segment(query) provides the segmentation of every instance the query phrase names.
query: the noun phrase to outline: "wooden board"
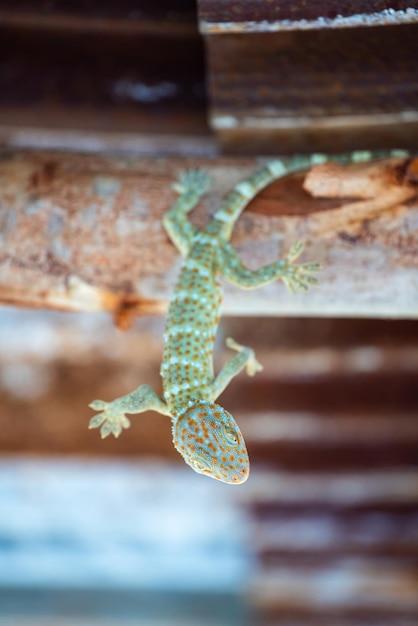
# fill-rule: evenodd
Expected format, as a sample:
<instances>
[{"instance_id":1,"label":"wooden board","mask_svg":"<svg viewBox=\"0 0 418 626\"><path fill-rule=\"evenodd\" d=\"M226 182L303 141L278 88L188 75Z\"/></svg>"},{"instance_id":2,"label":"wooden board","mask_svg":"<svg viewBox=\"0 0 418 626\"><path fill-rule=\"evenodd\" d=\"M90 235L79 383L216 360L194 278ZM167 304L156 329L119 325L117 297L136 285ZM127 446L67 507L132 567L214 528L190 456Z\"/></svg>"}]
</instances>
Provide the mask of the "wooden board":
<instances>
[{"instance_id":1,"label":"wooden board","mask_svg":"<svg viewBox=\"0 0 418 626\"><path fill-rule=\"evenodd\" d=\"M28 1L9 8L0 8L0 145L12 146L69 148L93 152L118 151L153 154L206 154L214 152L206 121L206 108L203 43L197 29L194 6L191 2L161 3L142 2L140 9L136 2L125 2L117 6L111 3L43 3L41 8L38 3Z\"/></svg>"},{"instance_id":2,"label":"wooden board","mask_svg":"<svg viewBox=\"0 0 418 626\"><path fill-rule=\"evenodd\" d=\"M223 194L260 164L258 160L200 159L144 159L97 157L75 154L10 152L3 154L0 164L1 241L0 246L0 302L26 307L39 307L65 310L110 311L121 326L128 324L132 315L164 312L182 261L162 228L161 218L176 196L171 186L181 171L188 167L205 167L213 178L213 189L191 217L200 227L213 213ZM306 294L291 294L278 282L262 289L244 292L227 284L224 313L250 315L355 316L413 318L417 316L418 228L418 206L416 202L416 160L398 158L370 165L360 164L354 166L318 165L310 171L278 181L260 194L243 214L235 230L233 241L248 266L256 267L285 256L294 240L306 240L305 260L319 261L322 265L319 285Z\"/></svg>"},{"instance_id":3,"label":"wooden board","mask_svg":"<svg viewBox=\"0 0 418 626\"><path fill-rule=\"evenodd\" d=\"M260 0L199 0L199 5L202 30L207 33L258 32L322 28L359 27L381 25L391 25L418 22L418 13L416 3L412 0L356 0L323 0L305 3L301 0L271 0L267 2Z\"/></svg>"},{"instance_id":4,"label":"wooden board","mask_svg":"<svg viewBox=\"0 0 418 626\"><path fill-rule=\"evenodd\" d=\"M414 61L418 54L418 10L414 2L356 2L338 2L331 0L320 2L225 2L217 0L199 0L200 28L206 39L208 55L208 81L211 106L210 121L224 149L234 154L249 154L316 150L335 151L364 148L415 147L418 140L417 75Z\"/></svg>"},{"instance_id":5,"label":"wooden board","mask_svg":"<svg viewBox=\"0 0 418 626\"><path fill-rule=\"evenodd\" d=\"M129 333L119 333L104 317L4 310L0 312L0 407L0 452L5 455L42 455L54 456L60 464L77 454L88 466L90 480L97 455L112 462L153 459L145 468L142 480L148 487L165 482L158 468L162 460L183 487L188 482L193 489L240 506L246 523L235 524L243 517L227 517L232 541L243 536L252 567L244 570L247 605L253 609L252 623L267 626L336 626L414 626L417 620L418 540L416 525L418 513L418 385L418 321L229 319L223 321L215 356L216 370L229 355L222 347L227 335L254 347L265 369L252 380L242 372L220 398L220 403L236 417L246 439L251 460L251 473L248 482L237 488L218 485L189 471L172 446L169 419L151 412L132 417L132 427L118 439L101 440L97 432L86 430L90 414L87 404L94 396L109 400L145 382L160 390L159 369L162 347L162 319L140 319ZM103 493L121 494L113 468L104 466L101 483ZM122 493L131 483L139 494L137 482L141 475L134 464L134 476L121 479ZM53 485L65 499L69 481L54 480ZM32 488L47 488L37 472L31 479ZM89 487L74 470L73 480L83 486L84 501ZM142 511L149 516L149 501L139 499ZM35 612L36 606L28 596L30 611ZM100 488L95 512L100 511ZM27 489L20 497L27 503Z\"/></svg>"}]
</instances>

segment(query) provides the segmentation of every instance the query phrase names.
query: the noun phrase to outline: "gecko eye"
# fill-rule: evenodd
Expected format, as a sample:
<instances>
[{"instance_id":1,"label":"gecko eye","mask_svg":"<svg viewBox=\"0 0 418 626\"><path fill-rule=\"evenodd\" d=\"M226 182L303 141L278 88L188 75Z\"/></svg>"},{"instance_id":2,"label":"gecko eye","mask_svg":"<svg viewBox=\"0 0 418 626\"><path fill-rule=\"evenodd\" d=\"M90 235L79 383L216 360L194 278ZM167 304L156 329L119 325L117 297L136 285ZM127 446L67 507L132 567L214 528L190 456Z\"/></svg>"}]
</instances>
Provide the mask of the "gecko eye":
<instances>
[{"instance_id":1,"label":"gecko eye","mask_svg":"<svg viewBox=\"0 0 418 626\"><path fill-rule=\"evenodd\" d=\"M224 435L226 440L230 445L234 445L238 444L239 440L239 439L236 433L233 429L226 426L225 426L223 430L224 430Z\"/></svg>"}]
</instances>

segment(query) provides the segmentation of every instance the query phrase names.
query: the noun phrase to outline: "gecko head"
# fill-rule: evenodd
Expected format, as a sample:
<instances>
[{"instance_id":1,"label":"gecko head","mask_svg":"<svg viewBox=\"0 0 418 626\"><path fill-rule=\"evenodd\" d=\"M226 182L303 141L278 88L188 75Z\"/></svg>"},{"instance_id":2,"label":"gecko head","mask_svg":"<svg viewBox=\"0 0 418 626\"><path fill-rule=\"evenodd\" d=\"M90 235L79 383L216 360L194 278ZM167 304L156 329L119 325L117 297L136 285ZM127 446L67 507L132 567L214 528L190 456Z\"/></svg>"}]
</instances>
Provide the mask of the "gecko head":
<instances>
[{"instance_id":1,"label":"gecko head","mask_svg":"<svg viewBox=\"0 0 418 626\"><path fill-rule=\"evenodd\" d=\"M173 433L174 445L183 457L186 463L197 472L229 484L239 484L245 482L249 474L249 459L244 440L240 430L231 414L218 405L204 402L200 402L181 414L175 424Z\"/></svg>"}]
</instances>

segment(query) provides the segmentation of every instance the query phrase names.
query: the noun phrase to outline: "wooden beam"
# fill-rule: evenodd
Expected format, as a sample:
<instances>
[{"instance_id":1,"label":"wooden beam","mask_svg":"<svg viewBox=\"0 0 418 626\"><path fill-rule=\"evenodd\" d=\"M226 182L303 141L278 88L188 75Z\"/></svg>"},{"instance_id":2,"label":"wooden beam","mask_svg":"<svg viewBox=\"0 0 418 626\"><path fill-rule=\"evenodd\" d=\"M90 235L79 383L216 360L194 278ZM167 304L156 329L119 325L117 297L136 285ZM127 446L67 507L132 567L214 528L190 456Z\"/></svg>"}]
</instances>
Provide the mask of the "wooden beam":
<instances>
[{"instance_id":1,"label":"wooden beam","mask_svg":"<svg viewBox=\"0 0 418 626\"><path fill-rule=\"evenodd\" d=\"M140 13L134 4L115 7L98 5L86 7L65 2L39 8L34 2L29 1L0 11L0 144L9 147L43 147L100 152L120 151L141 154L204 154L213 153L206 117L206 109L203 40L198 32L193 6L173 7L171 3L141 3Z\"/></svg>"},{"instance_id":2,"label":"wooden beam","mask_svg":"<svg viewBox=\"0 0 418 626\"><path fill-rule=\"evenodd\" d=\"M126 325L135 313L160 313L165 310L180 266L180 257L162 229L161 218L175 197L171 186L180 171L188 167L208 168L213 180L213 189L191 217L200 227L213 212L223 194L236 182L248 175L261 160L219 159L148 159L114 158L73 154L12 152L3 154L0 164L1 243L0 250L0 302L20 306L83 311L107 310L113 313L121 326ZM320 261L323 267L319 285L306 294L289 294L280 282L249 293L227 286L224 313L229 314L252 315L353 316L415 318L418 312L418 244L417 161L401 157L375 163L350 166L322 165L276 182L259 195L244 213L236 227L233 242L249 266L256 267L285 255L294 240L306 239L305 259Z\"/></svg>"},{"instance_id":3,"label":"wooden beam","mask_svg":"<svg viewBox=\"0 0 418 626\"><path fill-rule=\"evenodd\" d=\"M251 380L243 372L222 395L221 402L237 419L247 442L253 469L260 467L277 472L363 472L371 468L377 471L418 470L418 395L416 382L418 375L418 322L373 320L373 332L369 320L307 320L229 318L222 323L215 355L216 372L230 355L224 344L224 337L230 335L253 346L265 369ZM158 317L141 317L128 334L116 331L107 316L46 314L41 311L13 311L4 308L0 313L0 430L0 453L41 454L81 454L107 456L149 456L166 457L181 463L181 459L173 447L169 419L151 412L133 418L131 430L119 438L100 439L97 432L86 429L92 411L87 407L93 398L111 399L129 391L141 383L150 384L157 392L161 390L160 368L163 344L163 320ZM314 341L325 345L314 347Z\"/></svg>"},{"instance_id":4,"label":"wooden beam","mask_svg":"<svg viewBox=\"0 0 418 626\"><path fill-rule=\"evenodd\" d=\"M142 0L140 5L134 0L126 0L122 3L104 2L98 2L94 0L88 4L64 0L58 3L44 3L41 7L36 0L24 0L19 3L0 8L0 27L15 26L23 30L52 30L57 32L70 31L82 33L99 31L103 34L108 33L134 33L139 36L151 33L165 35L169 32L183 37L188 34L193 35L196 30L196 22L195 7L193 2L174 2L170 0L161 0L157 3L151 0Z\"/></svg>"},{"instance_id":5,"label":"wooden beam","mask_svg":"<svg viewBox=\"0 0 418 626\"><path fill-rule=\"evenodd\" d=\"M388 567L382 567L382 559L368 559L363 557L329 564L325 562L321 567L298 567L288 568L286 564L265 571L255 579L250 589L256 607L271 617L286 614L292 617L309 614L313 623L323 623L323 614L332 613L328 617L335 617L339 614L375 616L381 612L391 615L391 624L402 624L402 613L416 616L418 609L418 603L415 592L418 584L418 574L416 565L407 563L407 559L391 559ZM330 590L330 581L338 581L339 589L344 590L338 594Z\"/></svg>"},{"instance_id":6,"label":"wooden beam","mask_svg":"<svg viewBox=\"0 0 418 626\"><path fill-rule=\"evenodd\" d=\"M358 0L354 3L349 0L322 0L308 3L300 0L271 0L267 3L262 0L199 0L201 27L204 33L226 34L237 32L245 33L324 28L346 28L413 23L418 21L418 11L414 0L397 0L395 9L391 0Z\"/></svg>"},{"instance_id":7,"label":"wooden beam","mask_svg":"<svg viewBox=\"0 0 418 626\"><path fill-rule=\"evenodd\" d=\"M208 82L211 105L210 121L223 148L231 154L275 154L279 145L282 152L317 150L330 151L395 147L414 148L418 131L417 93L418 87L414 60L418 53L418 10L412 1L396 3L377 0L354 2L327 0L311 2L273 0L269 2L239 0L232 2L221 0L199 0L200 28L206 39L208 58Z\"/></svg>"},{"instance_id":8,"label":"wooden beam","mask_svg":"<svg viewBox=\"0 0 418 626\"><path fill-rule=\"evenodd\" d=\"M234 415L243 431L251 460L251 479L239 490L225 488L225 496L244 506L250 523L251 553L256 555L257 571L248 581L251 603L257 612L257 622L266 626L290 624L358 626L367 623L381 626L416 625L418 477L416 448L418 441L418 322L374 320L232 319L223 320L218 351L222 352L222 334L252 344L265 368L254 380L242 373L224 393L220 402ZM202 480L187 468L172 446L169 419L154 413L133 417L131 430L118 439L100 440L95 431L87 431L88 403L93 396L110 399L145 381L160 390L159 367L161 357L163 321L159 318L141 318L129 334L117 333L104 316L46 315L41 312L0 311L0 421L2 454L97 455L142 459L147 455L179 463L179 471L197 484ZM145 465L152 481L159 481L158 464Z\"/></svg>"}]
</instances>

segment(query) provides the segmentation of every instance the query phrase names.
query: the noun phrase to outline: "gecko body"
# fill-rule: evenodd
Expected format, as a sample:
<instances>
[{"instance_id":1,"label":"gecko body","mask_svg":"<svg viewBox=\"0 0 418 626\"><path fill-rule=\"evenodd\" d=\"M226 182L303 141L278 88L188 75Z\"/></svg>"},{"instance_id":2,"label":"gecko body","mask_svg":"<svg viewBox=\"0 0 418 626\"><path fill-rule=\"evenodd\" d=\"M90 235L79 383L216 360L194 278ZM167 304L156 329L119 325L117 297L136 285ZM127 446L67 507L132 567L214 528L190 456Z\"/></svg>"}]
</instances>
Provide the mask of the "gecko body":
<instances>
[{"instance_id":1,"label":"gecko body","mask_svg":"<svg viewBox=\"0 0 418 626\"><path fill-rule=\"evenodd\" d=\"M251 376L262 369L252 349L240 345L230 338L225 343L236 352L215 377L213 369L213 352L222 296L218 280L219 276L244 289L256 288L281 278L291 291L306 289L316 281L314 274L319 268L316 263L295 264L304 247L299 242L294 245L285 259L277 261L256 270L246 268L229 242L234 223L250 200L262 189L281 176L327 160L323 155L270 161L246 180L238 183L224 199L219 209L203 231L197 230L187 218L188 212L192 210L209 187L209 177L201 170L185 171L174 186L179 198L164 216L163 224L168 234L185 259L169 308L164 338L164 352L160 371L163 384L163 397L158 396L149 385L142 385L130 393L110 402L95 399L89 407L101 412L90 419L90 428L100 428L102 438L112 434L116 437L131 424L126 415L151 410L170 416L172 423L173 443L186 462L197 472L230 484L244 483L249 474L249 460L243 436L233 416L215 402L233 377L244 369ZM357 161L370 159L370 153L358 153ZM354 159L344 157L338 160L346 162Z\"/></svg>"}]
</instances>

